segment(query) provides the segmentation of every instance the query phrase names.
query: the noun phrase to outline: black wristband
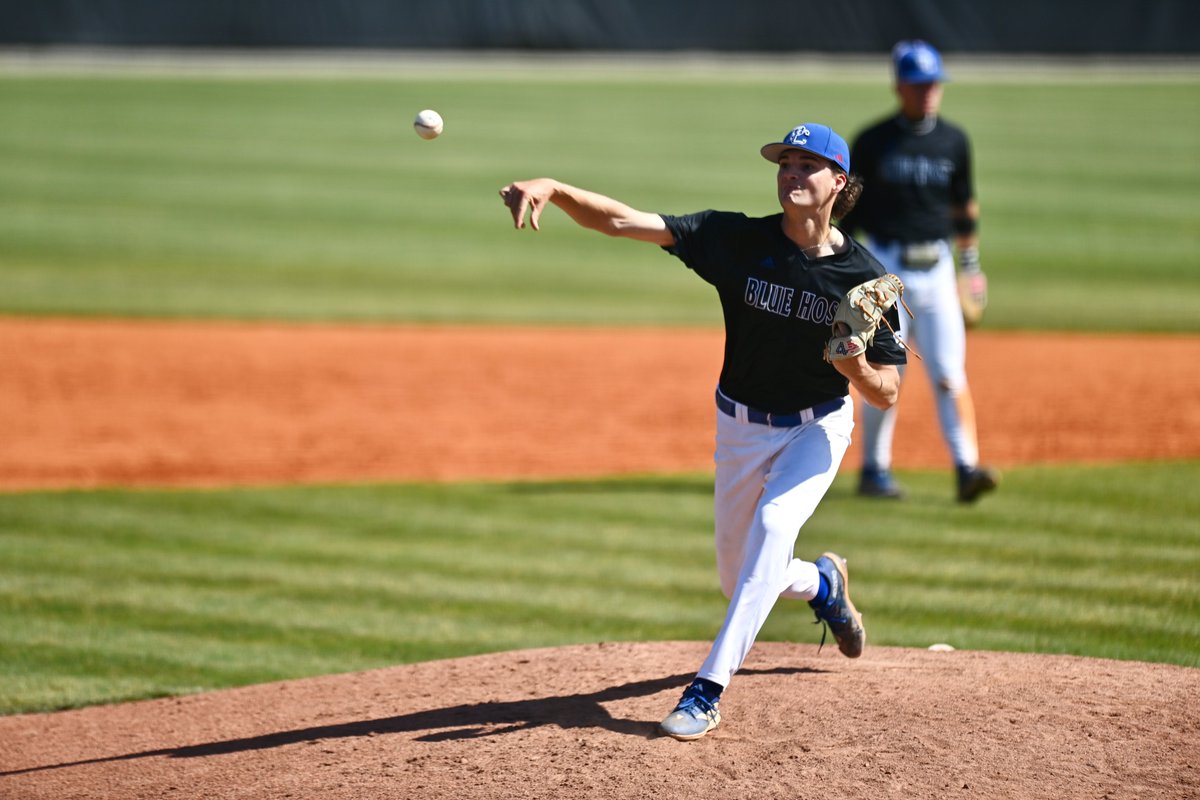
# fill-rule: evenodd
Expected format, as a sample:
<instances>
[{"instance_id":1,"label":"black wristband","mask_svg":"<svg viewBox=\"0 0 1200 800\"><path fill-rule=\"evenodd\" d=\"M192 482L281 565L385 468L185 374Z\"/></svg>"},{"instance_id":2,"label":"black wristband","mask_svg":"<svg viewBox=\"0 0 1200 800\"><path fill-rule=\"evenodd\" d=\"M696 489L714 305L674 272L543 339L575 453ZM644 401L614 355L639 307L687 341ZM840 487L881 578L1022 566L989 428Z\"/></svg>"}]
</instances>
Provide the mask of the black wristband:
<instances>
[{"instance_id":1,"label":"black wristband","mask_svg":"<svg viewBox=\"0 0 1200 800\"><path fill-rule=\"evenodd\" d=\"M956 234L960 236L967 236L975 233L978 229L978 220L970 217L963 216L954 218L952 222L953 229Z\"/></svg>"}]
</instances>

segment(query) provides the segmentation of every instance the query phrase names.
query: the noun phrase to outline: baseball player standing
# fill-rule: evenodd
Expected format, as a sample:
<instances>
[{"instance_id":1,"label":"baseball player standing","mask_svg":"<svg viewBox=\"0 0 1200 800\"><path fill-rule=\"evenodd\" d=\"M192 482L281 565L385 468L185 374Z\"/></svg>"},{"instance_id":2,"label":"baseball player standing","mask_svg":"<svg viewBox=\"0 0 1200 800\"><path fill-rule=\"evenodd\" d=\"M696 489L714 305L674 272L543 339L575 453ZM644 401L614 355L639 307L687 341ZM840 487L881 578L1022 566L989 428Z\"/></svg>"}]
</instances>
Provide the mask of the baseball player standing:
<instances>
[{"instance_id":1,"label":"baseball player standing","mask_svg":"<svg viewBox=\"0 0 1200 800\"><path fill-rule=\"evenodd\" d=\"M831 552L809 562L792 555L798 534L834 480L854 427L853 404L847 387L852 383L865 401L885 408L895 401L905 352L886 327L871 328L875 338L856 342L830 334L839 306L863 308L847 299L848 291L885 274L867 250L830 223L852 206L862 184L849 174L850 152L843 139L826 126L810 123L796 127L781 141L762 146L761 156L778 165L776 187L782 213L762 218L709 210L680 217L639 211L616 200L547 178L516 182L499 190L519 230L527 214L534 231L547 204L557 206L582 227L663 247L716 289L724 312L726 337L723 364L715 394L716 439L714 497L716 557L721 589L729 599L727 615L701 668L661 727L666 734L684 740L700 738L719 723L719 696L741 665L779 597L806 601L833 633L843 654L857 658L866 643L860 616L849 598L846 562ZM900 322L893 301L876 306L894 328Z\"/></svg>"},{"instance_id":2,"label":"baseball player standing","mask_svg":"<svg viewBox=\"0 0 1200 800\"><path fill-rule=\"evenodd\" d=\"M979 465L974 406L966 377L965 309L976 322L986 303L987 280L980 266L977 232L979 209L974 195L970 146L965 132L938 115L946 76L939 52L923 41L902 41L893 48L893 69L900 110L862 132L854 142L851 157L864 182L863 195L851 214L841 220L842 228L852 233L859 227L867 233L866 244L887 270L901 277L905 287L905 299L915 318L901 318L901 335L922 357L932 384L941 432L953 458L958 501L971 502L998 485L994 471ZM859 493L869 497L899 498L904 494L891 475L892 449L897 409L880 410L867 407L863 413L863 454ZM958 274L955 267L952 239L958 254Z\"/></svg>"}]
</instances>

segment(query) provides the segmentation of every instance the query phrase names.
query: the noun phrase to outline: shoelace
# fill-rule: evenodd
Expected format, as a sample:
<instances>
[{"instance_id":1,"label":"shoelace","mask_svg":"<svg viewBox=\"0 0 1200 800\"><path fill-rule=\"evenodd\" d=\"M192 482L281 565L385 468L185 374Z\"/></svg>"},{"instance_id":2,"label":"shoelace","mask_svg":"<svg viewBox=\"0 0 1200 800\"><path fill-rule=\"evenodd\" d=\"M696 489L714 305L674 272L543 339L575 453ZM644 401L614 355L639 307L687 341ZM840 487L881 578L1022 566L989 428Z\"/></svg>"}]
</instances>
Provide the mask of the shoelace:
<instances>
[{"instance_id":1,"label":"shoelace","mask_svg":"<svg viewBox=\"0 0 1200 800\"><path fill-rule=\"evenodd\" d=\"M849 617L838 617L828 613L823 614L814 609L814 613L816 617L813 624L822 624L822 637L818 649L819 656L827 637L831 624L846 625L850 622ZM832 610L827 607L825 611Z\"/></svg>"},{"instance_id":2,"label":"shoelace","mask_svg":"<svg viewBox=\"0 0 1200 800\"><path fill-rule=\"evenodd\" d=\"M716 705L710 702L699 693L693 692L690 690L685 691L681 700L677 706L675 711L683 711L695 706L705 715L711 717L716 711Z\"/></svg>"},{"instance_id":3,"label":"shoelace","mask_svg":"<svg viewBox=\"0 0 1200 800\"><path fill-rule=\"evenodd\" d=\"M819 655L823 646L826 641L827 634L829 630L828 626L820 616L817 616L813 624L822 624L822 635L818 650L818 655Z\"/></svg>"}]
</instances>

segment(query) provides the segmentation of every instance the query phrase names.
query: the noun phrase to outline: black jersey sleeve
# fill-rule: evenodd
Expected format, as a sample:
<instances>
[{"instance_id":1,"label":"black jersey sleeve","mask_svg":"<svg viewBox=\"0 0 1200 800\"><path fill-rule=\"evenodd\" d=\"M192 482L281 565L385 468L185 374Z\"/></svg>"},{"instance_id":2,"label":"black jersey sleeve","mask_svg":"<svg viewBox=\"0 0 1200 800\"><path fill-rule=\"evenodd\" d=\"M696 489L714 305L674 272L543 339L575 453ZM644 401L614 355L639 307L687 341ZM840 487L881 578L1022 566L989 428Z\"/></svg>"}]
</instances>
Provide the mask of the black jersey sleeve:
<instances>
[{"instance_id":1,"label":"black jersey sleeve","mask_svg":"<svg viewBox=\"0 0 1200 800\"><path fill-rule=\"evenodd\" d=\"M971 145L968 136L958 129L959 138L958 147L958 154L956 160L957 167L950 187L952 202L956 207L963 207L974 198Z\"/></svg>"},{"instance_id":2,"label":"black jersey sleeve","mask_svg":"<svg viewBox=\"0 0 1200 800\"><path fill-rule=\"evenodd\" d=\"M730 228L746 220L745 214L708 210L692 214L677 216L661 214L676 243L662 249L675 256L707 282L714 285L720 282L723 270L727 269L730 262L729 235Z\"/></svg>"},{"instance_id":3,"label":"black jersey sleeve","mask_svg":"<svg viewBox=\"0 0 1200 800\"><path fill-rule=\"evenodd\" d=\"M677 215L659 214L674 238L674 244L662 247L664 251L679 258L688 268L695 269L696 258L701 255L703 248L698 233L702 225L703 220L712 214L712 210L693 214L683 215Z\"/></svg>"}]
</instances>

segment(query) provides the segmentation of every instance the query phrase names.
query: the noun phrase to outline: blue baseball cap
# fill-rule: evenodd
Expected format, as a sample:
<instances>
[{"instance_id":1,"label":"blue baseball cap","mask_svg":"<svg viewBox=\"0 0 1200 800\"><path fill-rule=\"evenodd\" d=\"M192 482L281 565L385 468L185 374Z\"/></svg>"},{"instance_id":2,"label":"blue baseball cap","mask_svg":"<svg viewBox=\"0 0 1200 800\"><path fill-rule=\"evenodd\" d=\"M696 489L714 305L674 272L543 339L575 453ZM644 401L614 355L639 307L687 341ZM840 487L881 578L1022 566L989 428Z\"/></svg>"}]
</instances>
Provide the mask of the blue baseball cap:
<instances>
[{"instance_id":1,"label":"blue baseball cap","mask_svg":"<svg viewBox=\"0 0 1200 800\"><path fill-rule=\"evenodd\" d=\"M892 52L896 83L930 83L946 81L948 77L944 71L941 55L934 47L921 40L897 42Z\"/></svg>"},{"instance_id":2,"label":"blue baseball cap","mask_svg":"<svg viewBox=\"0 0 1200 800\"><path fill-rule=\"evenodd\" d=\"M814 123L805 123L793 128L780 142L765 144L760 151L761 155L770 162L778 163L780 156L785 150L794 149L804 150L830 161L833 166L848 174L850 169L850 156L849 149L844 139L828 126Z\"/></svg>"}]
</instances>

